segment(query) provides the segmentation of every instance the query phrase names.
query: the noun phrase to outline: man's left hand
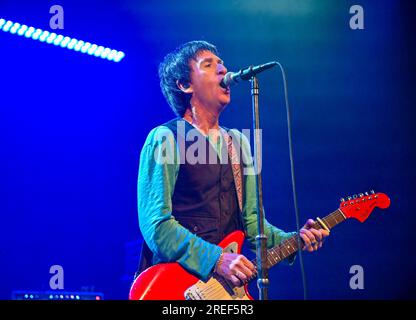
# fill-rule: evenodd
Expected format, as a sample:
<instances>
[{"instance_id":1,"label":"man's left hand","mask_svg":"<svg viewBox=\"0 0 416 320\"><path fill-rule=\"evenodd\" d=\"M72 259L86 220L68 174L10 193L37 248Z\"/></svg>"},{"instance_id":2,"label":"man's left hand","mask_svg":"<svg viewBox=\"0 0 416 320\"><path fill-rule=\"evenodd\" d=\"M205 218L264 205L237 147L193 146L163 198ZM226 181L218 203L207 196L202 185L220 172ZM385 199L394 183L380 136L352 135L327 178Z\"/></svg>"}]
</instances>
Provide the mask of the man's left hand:
<instances>
[{"instance_id":1,"label":"man's left hand","mask_svg":"<svg viewBox=\"0 0 416 320\"><path fill-rule=\"evenodd\" d=\"M308 250L306 251L312 252L317 250L322 247L323 242L324 238L328 236L329 234L328 230L322 229L314 229L313 227L315 223L315 221L311 219L309 219L304 226L300 230L300 236L302 239L304 243L303 250Z\"/></svg>"}]
</instances>

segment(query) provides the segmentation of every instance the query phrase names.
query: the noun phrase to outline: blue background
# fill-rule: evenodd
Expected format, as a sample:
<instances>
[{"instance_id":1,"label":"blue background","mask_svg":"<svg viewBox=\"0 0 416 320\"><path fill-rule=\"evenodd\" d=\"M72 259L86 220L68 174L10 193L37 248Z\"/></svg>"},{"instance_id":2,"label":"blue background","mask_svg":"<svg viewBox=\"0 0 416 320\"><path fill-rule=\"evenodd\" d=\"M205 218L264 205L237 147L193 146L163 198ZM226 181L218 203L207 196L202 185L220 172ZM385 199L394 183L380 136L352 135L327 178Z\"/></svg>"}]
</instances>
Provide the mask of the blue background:
<instances>
[{"instance_id":1,"label":"blue background","mask_svg":"<svg viewBox=\"0 0 416 320\"><path fill-rule=\"evenodd\" d=\"M286 69L292 110L294 152L301 222L330 213L338 207L340 197L373 189L388 194L393 202L387 211L375 210L365 224L350 220L334 229L323 248L314 254L304 253L309 297L313 299L416 299L416 259L413 254L415 224L413 198L415 176L413 131L415 96L415 36L411 18L413 6L401 1L254 1L91 1L20 1L2 0L0 4L0 17L49 31L50 7L59 3L64 9L64 29L57 33L124 51L127 55L119 64L0 31L0 299L10 299L13 290L49 290L50 266L58 264L64 268L66 290L93 290L104 293L106 299L126 299L136 264L140 241L136 204L136 188L139 153L148 131L173 117L159 89L157 67L164 55L185 41L203 39L216 44L229 70L273 60L279 60ZM264 200L268 220L287 231L295 230L285 112L281 76L276 68L261 75L261 121L263 128L263 164ZM279 266L270 271L270 299L303 299L299 259L293 267ZM232 100L220 122L227 127L251 128L251 106L249 82L232 89ZM365 15L365 30L351 30L349 8L355 4L363 5ZM362 265L365 274L363 290L350 290L351 265Z\"/></svg>"}]
</instances>

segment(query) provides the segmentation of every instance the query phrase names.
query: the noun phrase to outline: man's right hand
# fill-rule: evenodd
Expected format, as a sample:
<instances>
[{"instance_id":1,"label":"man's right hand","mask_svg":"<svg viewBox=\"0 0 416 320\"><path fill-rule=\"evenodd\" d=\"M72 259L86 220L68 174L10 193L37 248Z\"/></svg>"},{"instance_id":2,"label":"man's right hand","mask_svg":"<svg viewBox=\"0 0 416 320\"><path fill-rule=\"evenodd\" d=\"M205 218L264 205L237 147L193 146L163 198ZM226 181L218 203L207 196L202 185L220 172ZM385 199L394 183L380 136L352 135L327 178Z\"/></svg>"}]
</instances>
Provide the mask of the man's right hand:
<instances>
[{"instance_id":1,"label":"man's right hand","mask_svg":"<svg viewBox=\"0 0 416 320\"><path fill-rule=\"evenodd\" d=\"M240 254L228 253L223 253L220 258L217 262L215 269L216 273L231 281L235 286L240 286L244 283L256 273L256 270L253 264L244 256Z\"/></svg>"}]
</instances>

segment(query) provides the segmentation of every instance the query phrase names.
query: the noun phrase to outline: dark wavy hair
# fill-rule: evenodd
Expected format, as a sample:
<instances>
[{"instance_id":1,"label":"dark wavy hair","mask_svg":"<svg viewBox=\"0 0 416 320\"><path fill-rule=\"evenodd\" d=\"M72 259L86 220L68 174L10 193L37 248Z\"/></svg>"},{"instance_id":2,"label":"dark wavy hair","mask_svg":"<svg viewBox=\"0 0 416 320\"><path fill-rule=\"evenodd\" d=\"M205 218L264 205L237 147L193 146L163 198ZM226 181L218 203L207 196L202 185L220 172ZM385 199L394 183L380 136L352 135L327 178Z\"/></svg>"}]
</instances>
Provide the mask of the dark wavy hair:
<instances>
[{"instance_id":1,"label":"dark wavy hair","mask_svg":"<svg viewBox=\"0 0 416 320\"><path fill-rule=\"evenodd\" d=\"M176 115L182 117L187 109L190 105L191 94L185 93L178 88L177 81L186 87L190 82L190 59L196 59L197 54L202 51L209 51L218 56L217 48L212 44L205 41L192 41L181 45L172 52L166 55L159 66L159 71L160 85L162 92L170 106Z\"/></svg>"}]
</instances>

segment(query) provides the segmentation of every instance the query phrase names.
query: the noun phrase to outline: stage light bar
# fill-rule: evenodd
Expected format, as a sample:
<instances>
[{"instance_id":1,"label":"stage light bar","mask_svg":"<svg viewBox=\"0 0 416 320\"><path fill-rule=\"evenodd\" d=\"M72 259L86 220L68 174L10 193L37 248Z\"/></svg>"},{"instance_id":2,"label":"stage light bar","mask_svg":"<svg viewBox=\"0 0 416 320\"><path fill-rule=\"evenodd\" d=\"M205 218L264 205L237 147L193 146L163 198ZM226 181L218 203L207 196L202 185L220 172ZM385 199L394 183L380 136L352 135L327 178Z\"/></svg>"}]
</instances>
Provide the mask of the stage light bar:
<instances>
[{"instance_id":1,"label":"stage light bar","mask_svg":"<svg viewBox=\"0 0 416 320\"><path fill-rule=\"evenodd\" d=\"M35 40L49 44L51 44L79 52L111 61L120 62L125 56L124 52L119 51L80 40L79 40L58 34L29 26L21 24L0 18L0 30Z\"/></svg>"}]
</instances>

